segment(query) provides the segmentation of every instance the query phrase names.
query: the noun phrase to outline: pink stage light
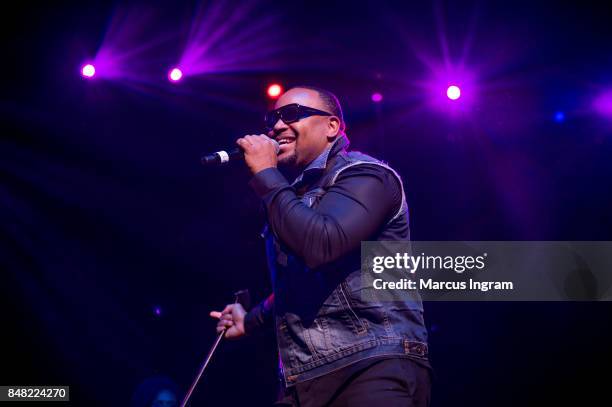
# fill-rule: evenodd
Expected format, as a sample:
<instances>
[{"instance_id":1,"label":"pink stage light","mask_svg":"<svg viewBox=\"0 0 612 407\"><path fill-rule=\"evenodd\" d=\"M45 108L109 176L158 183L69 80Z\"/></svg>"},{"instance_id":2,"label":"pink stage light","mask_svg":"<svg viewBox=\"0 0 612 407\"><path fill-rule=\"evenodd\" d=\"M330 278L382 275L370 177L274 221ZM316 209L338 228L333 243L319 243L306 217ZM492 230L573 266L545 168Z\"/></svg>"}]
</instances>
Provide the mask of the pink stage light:
<instances>
[{"instance_id":1,"label":"pink stage light","mask_svg":"<svg viewBox=\"0 0 612 407\"><path fill-rule=\"evenodd\" d=\"M378 103L382 101L383 99L382 93L376 92L371 95L371 100L376 103Z\"/></svg>"},{"instance_id":2,"label":"pink stage light","mask_svg":"<svg viewBox=\"0 0 612 407\"><path fill-rule=\"evenodd\" d=\"M96 71L94 65L90 64L87 64L82 67L81 72L82 76L86 78L92 78L95 74Z\"/></svg>"},{"instance_id":3,"label":"pink stage light","mask_svg":"<svg viewBox=\"0 0 612 407\"><path fill-rule=\"evenodd\" d=\"M452 100L456 100L460 98L461 94L461 91L459 87L455 85L452 85L447 88L447 92L446 93L448 98Z\"/></svg>"},{"instance_id":4,"label":"pink stage light","mask_svg":"<svg viewBox=\"0 0 612 407\"><path fill-rule=\"evenodd\" d=\"M169 80L175 82L179 81L183 76L183 72L178 68L174 68L169 72L168 76Z\"/></svg>"}]
</instances>

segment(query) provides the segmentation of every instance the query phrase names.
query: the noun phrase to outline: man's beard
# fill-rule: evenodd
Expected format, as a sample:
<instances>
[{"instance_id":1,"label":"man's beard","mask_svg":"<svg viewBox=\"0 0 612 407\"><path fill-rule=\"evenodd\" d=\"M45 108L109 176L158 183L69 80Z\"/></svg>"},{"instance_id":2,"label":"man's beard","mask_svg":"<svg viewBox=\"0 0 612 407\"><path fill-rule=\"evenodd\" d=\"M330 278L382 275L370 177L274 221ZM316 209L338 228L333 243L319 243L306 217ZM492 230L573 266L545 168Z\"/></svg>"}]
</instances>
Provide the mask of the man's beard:
<instances>
[{"instance_id":1,"label":"man's beard","mask_svg":"<svg viewBox=\"0 0 612 407\"><path fill-rule=\"evenodd\" d=\"M297 165L297 152L294 150L291 154L278 160L278 164L280 168L291 170L296 169Z\"/></svg>"},{"instance_id":2,"label":"man's beard","mask_svg":"<svg viewBox=\"0 0 612 407\"><path fill-rule=\"evenodd\" d=\"M277 164L278 168L287 176L296 176L303 170L299 167L298 160L298 153L297 149L298 137L298 133L292 129L292 134L294 137L294 143L293 150L287 155L282 158L279 158Z\"/></svg>"},{"instance_id":3,"label":"man's beard","mask_svg":"<svg viewBox=\"0 0 612 407\"><path fill-rule=\"evenodd\" d=\"M291 154L278 160L278 167L281 172L290 180L297 178L301 171L297 163L298 156L296 151L294 150Z\"/></svg>"}]
</instances>

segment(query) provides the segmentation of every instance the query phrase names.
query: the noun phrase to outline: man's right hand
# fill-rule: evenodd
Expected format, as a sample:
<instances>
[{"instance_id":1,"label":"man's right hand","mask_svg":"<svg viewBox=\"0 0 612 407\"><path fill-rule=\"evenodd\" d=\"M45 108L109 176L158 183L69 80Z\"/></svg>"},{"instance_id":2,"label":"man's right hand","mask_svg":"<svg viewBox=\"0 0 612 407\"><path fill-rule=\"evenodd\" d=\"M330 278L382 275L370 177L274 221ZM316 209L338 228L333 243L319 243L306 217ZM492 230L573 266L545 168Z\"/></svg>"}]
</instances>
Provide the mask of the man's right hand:
<instances>
[{"instance_id":1,"label":"man's right hand","mask_svg":"<svg viewBox=\"0 0 612 407\"><path fill-rule=\"evenodd\" d=\"M211 311L210 314L211 317L219 319L216 329L217 333L221 333L226 327L227 330L224 336L228 339L237 339L245 335L244 320L246 312L242 305L238 303L229 304L221 311Z\"/></svg>"}]
</instances>

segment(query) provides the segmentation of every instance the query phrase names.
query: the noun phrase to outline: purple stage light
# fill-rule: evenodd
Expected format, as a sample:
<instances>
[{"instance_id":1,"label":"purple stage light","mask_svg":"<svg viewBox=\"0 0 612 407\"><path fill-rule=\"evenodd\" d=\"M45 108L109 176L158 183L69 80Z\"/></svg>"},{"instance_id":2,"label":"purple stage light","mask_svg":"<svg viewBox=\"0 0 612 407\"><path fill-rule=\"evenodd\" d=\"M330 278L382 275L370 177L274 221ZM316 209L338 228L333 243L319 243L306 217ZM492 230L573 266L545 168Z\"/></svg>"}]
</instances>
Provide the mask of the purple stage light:
<instances>
[{"instance_id":1,"label":"purple stage light","mask_svg":"<svg viewBox=\"0 0 612 407\"><path fill-rule=\"evenodd\" d=\"M169 73L168 76L169 80L170 80L174 82L180 81L183 76L183 73L181 69L177 68L173 68Z\"/></svg>"},{"instance_id":2,"label":"purple stage light","mask_svg":"<svg viewBox=\"0 0 612 407\"><path fill-rule=\"evenodd\" d=\"M171 37L165 30L154 30L157 32L151 32L150 28L159 22L159 17L164 12L160 8L146 2L119 2L124 4L119 4L115 7L100 45L93 59L85 61L95 66L95 79L110 80L135 89L141 92L154 91L160 79L159 72L156 68L158 66L159 56L168 45Z\"/></svg>"},{"instance_id":3,"label":"purple stage light","mask_svg":"<svg viewBox=\"0 0 612 407\"><path fill-rule=\"evenodd\" d=\"M154 314L157 316L161 316L162 310L161 312L161 308L157 306L157 307L154 308Z\"/></svg>"},{"instance_id":4,"label":"purple stage light","mask_svg":"<svg viewBox=\"0 0 612 407\"><path fill-rule=\"evenodd\" d=\"M565 114L563 112L559 111L557 113L556 111L554 118L556 122L560 123L564 121L565 119Z\"/></svg>"},{"instance_id":5,"label":"purple stage light","mask_svg":"<svg viewBox=\"0 0 612 407\"><path fill-rule=\"evenodd\" d=\"M452 85L447 88L446 94L448 98L452 100L456 100L460 98L461 94L461 91L459 87L455 85Z\"/></svg>"},{"instance_id":6,"label":"purple stage light","mask_svg":"<svg viewBox=\"0 0 612 407\"><path fill-rule=\"evenodd\" d=\"M593 106L596 111L600 114L608 118L612 118L612 90L603 93L597 97L594 101Z\"/></svg>"},{"instance_id":7,"label":"purple stage light","mask_svg":"<svg viewBox=\"0 0 612 407\"><path fill-rule=\"evenodd\" d=\"M472 112L476 99L482 88L477 82L475 76L474 72L469 71L464 67L445 66L432 64L431 69L430 77L423 81L415 82L416 85L421 88L427 104L432 108L453 116L454 117L466 117Z\"/></svg>"},{"instance_id":8,"label":"purple stage light","mask_svg":"<svg viewBox=\"0 0 612 407\"><path fill-rule=\"evenodd\" d=\"M279 70L277 57L286 46L282 40L285 36L280 33L284 29L278 13L263 12L257 11L260 7L258 2L254 1L236 2L212 2L202 1L196 12L189 30L189 35L180 58L177 63L183 68L188 70L190 76L232 72L275 71Z\"/></svg>"},{"instance_id":9,"label":"purple stage light","mask_svg":"<svg viewBox=\"0 0 612 407\"><path fill-rule=\"evenodd\" d=\"M371 95L371 100L376 103L378 103L382 101L383 99L382 93L376 92Z\"/></svg>"},{"instance_id":10,"label":"purple stage light","mask_svg":"<svg viewBox=\"0 0 612 407\"><path fill-rule=\"evenodd\" d=\"M90 64L87 64L82 67L81 72L82 76L86 78L91 78L95 75L96 71L94 65Z\"/></svg>"}]
</instances>

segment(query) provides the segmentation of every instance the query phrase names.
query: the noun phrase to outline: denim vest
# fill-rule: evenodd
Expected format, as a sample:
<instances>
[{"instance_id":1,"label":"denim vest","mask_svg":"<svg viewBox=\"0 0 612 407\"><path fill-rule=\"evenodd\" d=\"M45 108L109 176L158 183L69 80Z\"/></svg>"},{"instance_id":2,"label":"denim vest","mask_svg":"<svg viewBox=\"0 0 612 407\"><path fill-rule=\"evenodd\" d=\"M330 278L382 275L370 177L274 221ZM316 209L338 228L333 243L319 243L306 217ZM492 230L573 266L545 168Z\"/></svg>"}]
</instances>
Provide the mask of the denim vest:
<instances>
[{"instance_id":1,"label":"denim vest","mask_svg":"<svg viewBox=\"0 0 612 407\"><path fill-rule=\"evenodd\" d=\"M427 360L427 332L424 324L422 303L419 296L410 301L400 300L391 302L370 300L364 301L359 294L363 290L360 267L360 248L336 261L313 270L309 269L297 258L266 227L264 234L269 268L271 273L274 295L274 316L281 368L279 373L287 387L325 374L367 358L382 356L410 357ZM399 240L409 240L408 211L402 183L398 174L384 163L362 153L345 151L348 139L342 137L332 148L321 171L321 176L308 187L301 197L302 202L315 209L322 196L343 171L350 167L362 165L377 165L386 168L396 176L402 188L402 202L396 213L372 240L388 241Z\"/></svg>"}]
</instances>

